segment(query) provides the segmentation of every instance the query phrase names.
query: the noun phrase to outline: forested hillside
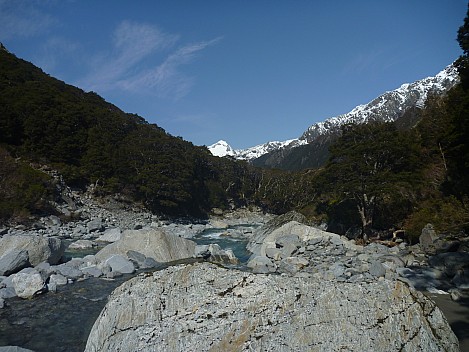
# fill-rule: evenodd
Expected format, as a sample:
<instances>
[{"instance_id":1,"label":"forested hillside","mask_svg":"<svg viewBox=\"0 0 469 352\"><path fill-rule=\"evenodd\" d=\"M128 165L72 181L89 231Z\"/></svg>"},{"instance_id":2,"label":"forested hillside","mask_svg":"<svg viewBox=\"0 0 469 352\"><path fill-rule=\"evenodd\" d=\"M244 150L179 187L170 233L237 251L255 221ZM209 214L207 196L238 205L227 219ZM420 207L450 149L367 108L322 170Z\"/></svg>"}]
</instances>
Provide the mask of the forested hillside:
<instances>
[{"instance_id":1,"label":"forested hillside","mask_svg":"<svg viewBox=\"0 0 469 352\"><path fill-rule=\"evenodd\" d=\"M244 164L214 157L203 147L196 147L191 143L170 135L156 125L148 123L139 116L125 113L93 92L88 93L49 76L33 65L14 56L2 46L0 54L0 144L2 159L2 174L10 175L2 177L2 186L0 190L1 218L6 219L15 214L31 213L45 211L43 201L53 197L53 187L47 185L47 177L43 174L39 177L26 176L38 174L30 168L30 163L48 165L60 171L69 185L80 188L94 183L102 194L120 192L143 204L158 214L204 216L213 207L227 207L229 203L241 205L249 194L244 185L249 185L252 177ZM31 190L26 189L20 184L24 178L29 180ZM20 203L17 198L24 198Z\"/></svg>"}]
</instances>

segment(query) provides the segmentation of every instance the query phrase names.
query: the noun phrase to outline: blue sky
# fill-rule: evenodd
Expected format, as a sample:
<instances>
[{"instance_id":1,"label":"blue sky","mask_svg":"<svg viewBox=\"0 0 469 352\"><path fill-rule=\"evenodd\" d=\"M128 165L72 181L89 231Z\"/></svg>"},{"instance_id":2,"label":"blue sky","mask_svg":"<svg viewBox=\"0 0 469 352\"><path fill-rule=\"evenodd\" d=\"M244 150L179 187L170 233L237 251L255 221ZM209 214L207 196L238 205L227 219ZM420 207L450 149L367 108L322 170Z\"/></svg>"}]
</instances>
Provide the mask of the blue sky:
<instances>
[{"instance_id":1,"label":"blue sky","mask_svg":"<svg viewBox=\"0 0 469 352\"><path fill-rule=\"evenodd\" d=\"M298 137L312 124L343 113L405 83L434 75L453 62L461 53L456 38L457 29L463 22L467 8L467 0L263 0L199 0L142 0L138 1L108 0L0 0L0 41L14 54L38 66L51 75L88 91L93 90L126 112L136 113L170 133L200 145L210 145L220 139L226 140L235 148L245 148L273 140L285 140Z\"/></svg>"}]
</instances>

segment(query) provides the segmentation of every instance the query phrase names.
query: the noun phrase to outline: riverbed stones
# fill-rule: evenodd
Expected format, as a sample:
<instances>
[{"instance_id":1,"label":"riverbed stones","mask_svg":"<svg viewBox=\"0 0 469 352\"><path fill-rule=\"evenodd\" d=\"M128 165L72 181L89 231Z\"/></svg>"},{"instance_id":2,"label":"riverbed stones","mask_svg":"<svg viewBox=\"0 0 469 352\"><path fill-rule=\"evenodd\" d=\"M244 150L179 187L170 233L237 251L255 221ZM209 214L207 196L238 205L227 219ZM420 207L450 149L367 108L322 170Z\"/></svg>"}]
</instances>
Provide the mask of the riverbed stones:
<instances>
[{"instance_id":1,"label":"riverbed stones","mask_svg":"<svg viewBox=\"0 0 469 352\"><path fill-rule=\"evenodd\" d=\"M30 264L34 266L44 261L54 264L58 263L64 252L65 248L63 242L57 238L46 238L41 236L29 235L6 235L0 238L0 257L12 250L27 250Z\"/></svg>"},{"instance_id":2,"label":"riverbed stones","mask_svg":"<svg viewBox=\"0 0 469 352\"><path fill-rule=\"evenodd\" d=\"M458 342L441 312L429 299L401 282L386 280L355 284L284 275L261 275L224 269L208 263L172 267L149 275L134 277L115 290L92 328L86 347L87 352L119 350L124 351L253 351L339 351L459 351Z\"/></svg>"},{"instance_id":3,"label":"riverbed stones","mask_svg":"<svg viewBox=\"0 0 469 352\"><path fill-rule=\"evenodd\" d=\"M28 251L26 250L13 249L0 257L0 276L7 276L15 273L26 267L30 266L29 259Z\"/></svg>"}]
</instances>

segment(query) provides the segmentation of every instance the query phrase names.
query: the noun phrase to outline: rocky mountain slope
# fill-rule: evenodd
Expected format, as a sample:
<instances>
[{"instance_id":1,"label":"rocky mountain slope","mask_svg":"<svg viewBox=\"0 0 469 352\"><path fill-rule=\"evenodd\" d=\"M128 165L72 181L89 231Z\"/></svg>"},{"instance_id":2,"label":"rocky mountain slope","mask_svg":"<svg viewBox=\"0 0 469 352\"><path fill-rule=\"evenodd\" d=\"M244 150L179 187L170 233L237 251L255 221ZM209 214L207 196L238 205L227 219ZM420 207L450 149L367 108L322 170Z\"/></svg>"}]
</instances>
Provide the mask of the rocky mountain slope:
<instances>
[{"instance_id":1,"label":"rocky mountain slope","mask_svg":"<svg viewBox=\"0 0 469 352\"><path fill-rule=\"evenodd\" d=\"M256 166L298 170L311 167L319 167L327 158L327 149L331 142L336 139L340 131L341 126L352 123L359 124L374 121L392 122L397 120L411 109L419 109L423 107L428 96L435 94L440 95L445 93L459 82L459 78L456 68L450 65L435 76L422 79L412 83L405 83L395 90L386 92L369 103L355 107L352 111L338 116L329 118L324 121L313 124L298 138L281 142L270 142L243 150L234 150L226 142L221 141L208 148L215 155L220 156L229 155L238 159L249 160ZM220 148L221 143L224 147Z\"/></svg>"}]
</instances>

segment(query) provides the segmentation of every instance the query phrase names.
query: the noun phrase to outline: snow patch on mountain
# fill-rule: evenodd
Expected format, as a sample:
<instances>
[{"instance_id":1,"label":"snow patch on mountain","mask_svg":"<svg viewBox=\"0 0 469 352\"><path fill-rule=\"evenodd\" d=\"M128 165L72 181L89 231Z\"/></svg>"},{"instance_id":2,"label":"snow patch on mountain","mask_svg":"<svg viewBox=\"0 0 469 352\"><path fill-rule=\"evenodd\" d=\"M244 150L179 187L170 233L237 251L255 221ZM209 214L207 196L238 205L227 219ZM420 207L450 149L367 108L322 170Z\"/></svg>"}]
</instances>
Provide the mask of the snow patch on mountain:
<instances>
[{"instance_id":1,"label":"snow patch on mountain","mask_svg":"<svg viewBox=\"0 0 469 352\"><path fill-rule=\"evenodd\" d=\"M245 149L234 149L225 141L221 140L207 147L213 155L221 157L226 156L230 156L240 160L251 160L259 157L274 150L280 149L286 147L294 147L302 144L306 144L306 141L301 141L298 139L293 139L285 141L273 141L269 142Z\"/></svg>"},{"instance_id":2,"label":"snow patch on mountain","mask_svg":"<svg viewBox=\"0 0 469 352\"><path fill-rule=\"evenodd\" d=\"M338 116L329 118L321 122L316 123L311 126L298 138L285 141L278 141L268 142L251 148L234 150L224 141L220 141L208 147L212 154L218 156L231 156L237 159L244 160L252 160L270 152L284 148L291 148L310 143L320 136L336 132L345 124L360 124L375 121L392 122L402 116L406 110L412 107L423 108L427 99L430 94L435 94L440 95L444 93L454 86L459 82L459 76L455 65L450 65L433 77L428 77L413 83L405 83L395 90L386 92L369 103L357 106L349 112Z\"/></svg>"}]
</instances>

